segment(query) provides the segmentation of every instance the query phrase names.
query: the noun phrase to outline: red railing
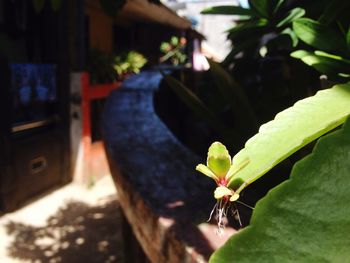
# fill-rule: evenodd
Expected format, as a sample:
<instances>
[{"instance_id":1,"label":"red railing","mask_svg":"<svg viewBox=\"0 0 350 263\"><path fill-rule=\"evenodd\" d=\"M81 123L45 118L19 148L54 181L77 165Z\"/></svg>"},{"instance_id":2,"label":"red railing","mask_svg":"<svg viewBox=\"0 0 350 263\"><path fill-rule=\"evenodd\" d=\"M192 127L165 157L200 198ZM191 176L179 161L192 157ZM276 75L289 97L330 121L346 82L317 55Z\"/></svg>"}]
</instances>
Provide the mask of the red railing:
<instances>
[{"instance_id":1,"label":"red railing","mask_svg":"<svg viewBox=\"0 0 350 263\"><path fill-rule=\"evenodd\" d=\"M110 93L112 91L120 87L122 82L117 82L105 84L91 85L89 78L89 74L84 72L81 76L81 86L82 88L81 93L82 103L81 101L82 119L82 132L84 147L84 155L89 154L92 141L91 138L91 126L92 128L91 121L91 102L94 100L106 98Z\"/></svg>"},{"instance_id":2,"label":"red railing","mask_svg":"<svg viewBox=\"0 0 350 263\"><path fill-rule=\"evenodd\" d=\"M93 85L90 83L89 74L84 72L84 73L79 74L79 90L77 85L72 86L72 125L71 136L72 152L75 156L72 156L72 165L74 165L72 170L75 181L82 182L87 182L92 178L96 178L109 172L109 169L104 151L103 142L99 141L92 143L92 129L94 121L99 121L91 118L92 110L92 101L106 98L113 90L117 89L121 86L121 82L117 82L106 84Z\"/></svg>"}]
</instances>

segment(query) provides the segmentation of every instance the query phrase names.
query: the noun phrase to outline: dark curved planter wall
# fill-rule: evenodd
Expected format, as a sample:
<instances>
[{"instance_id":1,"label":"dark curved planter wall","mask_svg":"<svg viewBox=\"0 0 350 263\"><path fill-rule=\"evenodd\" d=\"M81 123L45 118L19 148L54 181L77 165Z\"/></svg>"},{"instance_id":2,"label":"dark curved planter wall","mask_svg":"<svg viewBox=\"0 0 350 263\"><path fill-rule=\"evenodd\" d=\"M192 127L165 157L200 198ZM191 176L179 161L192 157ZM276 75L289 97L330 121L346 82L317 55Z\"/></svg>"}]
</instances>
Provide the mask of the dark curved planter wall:
<instances>
[{"instance_id":1,"label":"dark curved planter wall","mask_svg":"<svg viewBox=\"0 0 350 263\"><path fill-rule=\"evenodd\" d=\"M205 222L215 201L212 197L213 183L207 178L196 173L195 168L196 164L205 161L200 159L180 143L155 113L153 105L154 93L157 90L162 77L158 71L146 71L125 81L122 87L111 94L106 103L103 119L103 134L112 175L118 191L119 200L124 213L145 253L152 262L196 262L200 259L206 261L214 249L209 243L208 239L197 225L198 223ZM205 228L214 228L211 233L214 233L215 226L206 223ZM189 253L188 247L193 251Z\"/></svg>"}]
</instances>

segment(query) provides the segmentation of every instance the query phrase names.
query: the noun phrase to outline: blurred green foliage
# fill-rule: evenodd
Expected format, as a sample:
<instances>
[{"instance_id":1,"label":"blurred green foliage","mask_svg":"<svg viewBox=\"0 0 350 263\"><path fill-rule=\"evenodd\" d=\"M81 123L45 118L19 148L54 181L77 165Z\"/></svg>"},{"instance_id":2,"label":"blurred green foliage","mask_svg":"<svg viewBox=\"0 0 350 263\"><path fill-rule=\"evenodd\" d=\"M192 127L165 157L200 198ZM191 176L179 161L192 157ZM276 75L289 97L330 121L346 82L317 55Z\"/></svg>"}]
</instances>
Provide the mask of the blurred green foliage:
<instances>
[{"instance_id":1,"label":"blurred green foliage","mask_svg":"<svg viewBox=\"0 0 350 263\"><path fill-rule=\"evenodd\" d=\"M126 53L115 57L114 60L114 68L120 77L126 74L137 73L135 74L139 73L141 68L147 63L147 59L141 54L135 51L130 51Z\"/></svg>"},{"instance_id":2,"label":"blurred green foliage","mask_svg":"<svg viewBox=\"0 0 350 263\"><path fill-rule=\"evenodd\" d=\"M204 10L203 14L237 15L236 25L227 31L229 40L233 43L232 49L222 64L237 83L242 86L258 118L259 122L272 119L275 114L279 113L274 120L261 127L259 133L246 142L245 148L233 157L232 165L236 165L248 158L252 161L227 184L231 191L240 190L268 171L302 146L343 123L349 115L350 109L350 54L350 2L341 0L323 1L249 0L250 8L227 6L214 7ZM344 191L342 186L350 183L347 174L349 160L349 121L343 130L334 133L321 141L309 156L294 168L292 178L269 193L266 198L257 204L258 209L253 213L252 226L232 237L225 246L213 255L210 262L315 262L324 261L345 262L349 256L345 245L338 243L340 239L348 240L343 234L348 223L333 229L321 238L324 228L312 228L318 224L327 225L327 230L344 220L344 214L335 211L348 211L350 208L343 195L334 197ZM321 86L321 75L334 84L348 82L323 91L318 92L316 96L300 101L300 99L314 94ZM334 208L331 219L323 213L318 213L319 205L324 203ZM296 102L295 106L281 112ZM339 112L339 121L334 120ZM293 151L286 151L290 146Z\"/></svg>"},{"instance_id":3,"label":"blurred green foliage","mask_svg":"<svg viewBox=\"0 0 350 263\"><path fill-rule=\"evenodd\" d=\"M324 82L319 80L322 73L330 81L337 83L347 81L350 73L349 68L350 18L347 14L350 10L350 2L338 0L328 1L324 0L316 1L293 1L277 0L271 1L251 0L249 9L238 6L218 6L205 9L202 13L208 15L235 15L233 26L227 32L227 37L232 43L232 50L221 64L211 63L211 69L199 86L195 88L184 85L178 89L186 88L192 91L191 98L195 96L198 101L221 122L219 134L213 136L212 140L221 140L234 152L243 146L245 140L257 132L257 127L270 120L279 112L293 105L296 101L315 94L322 86ZM162 49L166 50L170 44L164 44ZM204 112L199 114L197 109L197 116L204 116ZM205 121L213 128L212 122ZM186 104L191 108L187 99Z\"/></svg>"},{"instance_id":4,"label":"blurred green foliage","mask_svg":"<svg viewBox=\"0 0 350 263\"><path fill-rule=\"evenodd\" d=\"M162 42L160 46L160 51L164 54L160 59L161 63L165 62L169 62L173 65L181 65L185 64L187 57L185 53L186 40L183 38L179 38L176 36L172 36L170 40L171 41L166 42L166 41Z\"/></svg>"},{"instance_id":5,"label":"blurred green foliage","mask_svg":"<svg viewBox=\"0 0 350 263\"><path fill-rule=\"evenodd\" d=\"M87 69L90 75L90 79L91 83L110 83L119 80L123 80L127 74L135 74L139 73L141 68L147 63L147 59L141 54L135 51L126 52L118 56L101 51L97 49L91 49L89 53L88 58Z\"/></svg>"}]
</instances>

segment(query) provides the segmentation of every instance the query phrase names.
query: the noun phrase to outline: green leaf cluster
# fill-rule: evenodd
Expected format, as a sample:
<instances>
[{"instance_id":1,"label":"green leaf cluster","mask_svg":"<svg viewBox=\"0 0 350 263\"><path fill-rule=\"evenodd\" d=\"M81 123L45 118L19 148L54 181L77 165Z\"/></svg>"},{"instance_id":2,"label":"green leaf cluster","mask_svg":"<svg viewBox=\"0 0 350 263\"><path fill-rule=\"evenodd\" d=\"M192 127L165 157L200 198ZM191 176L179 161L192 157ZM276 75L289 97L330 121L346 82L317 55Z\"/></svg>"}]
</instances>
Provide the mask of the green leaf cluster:
<instances>
[{"instance_id":1,"label":"green leaf cluster","mask_svg":"<svg viewBox=\"0 0 350 263\"><path fill-rule=\"evenodd\" d=\"M310 155L300 161L294 166L290 179L270 191L267 196L258 202L254 210L250 225L230 238L228 242L211 256L210 263L237 262L324 262L348 262L350 255L350 240L347 235L350 230L350 196L348 190L350 186L350 119L341 129L321 138Z\"/></svg>"},{"instance_id":2,"label":"green leaf cluster","mask_svg":"<svg viewBox=\"0 0 350 263\"><path fill-rule=\"evenodd\" d=\"M88 58L87 68L90 75L90 81L95 84L98 83L110 83L119 80L123 79L124 75L134 73L139 73L141 68L147 63L147 59L141 54L135 51L130 51L124 54L116 56L102 51L98 49L91 49L89 53Z\"/></svg>"},{"instance_id":3,"label":"green leaf cluster","mask_svg":"<svg viewBox=\"0 0 350 263\"><path fill-rule=\"evenodd\" d=\"M226 148L221 142L215 142L208 148L207 165L201 164L197 165L196 170L211 178L216 182L217 186L216 190L214 192L214 197L219 200L225 197L230 197L229 201L236 201L239 197L239 191L234 191L226 187L233 177L249 163L249 159L247 159L239 165L232 165L231 158L230 154Z\"/></svg>"},{"instance_id":4,"label":"green leaf cluster","mask_svg":"<svg viewBox=\"0 0 350 263\"><path fill-rule=\"evenodd\" d=\"M208 8L202 11L202 14L231 15L237 16L236 25L228 30L228 38L232 41L233 47L231 51L224 61L224 64L229 64L235 61L235 56L238 54L243 52L243 56L250 56L259 55L260 48L267 49L270 53L277 47L272 43L283 41L285 45L279 45L278 48L290 50L298 44L298 41L293 31L291 29L291 23L305 14L305 9L300 7L291 8L291 9L286 6L287 1L281 0L251 0L249 9L238 6L219 6ZM266 42L261 41L264 36L268 36L269 40Z\"/></svg>"},{"instance_id":5,"label":"green leaf cluster","mask_svg":"<svg viewBox=\"0 0 350 263\"><path fill-rule=\"evenodd\" d=\"M329 79L342 84L335 85L329 89L319 91L313 96L299 101L292 106L276 115L275 119L261 126L259 132L245 143L245 147L233 157L231 167L238 166L248 159L249 163L232 175L223 189L216 189L214 196L220 198L237 193L262 176L279 163L309 143L321 137L312 154L295 165L290 179L270 191L266 197L259 201L254 211L250 225L231 238L223 247L213 254L210 262L343 262L347 262L350 257L348 248L350 244L345 232L349 230L350 223L348 219L350 208L347 191L350 184L350 119L341 130L335 130L350 117L350 19L348 15L350 10L350 2L337 0L308 3L296 7L283 0L251 0L249 8L222 6L203 10L204 14L229 14L238 16L237 25L228 31L228 38L232 40L233 47L231 52L224 62L225 65L233 64L237 68L241 59L264 57L279 53L275 51L281 48L288 51L285 55L301 61Z\"/></svg>"},{"instance_id":6,"label":"green leaf cluster","mask_svg":"<svg viewBox=\"0 0 350 263\"><path fill-rule=\"evenodd\" d=\"M334 28L329 24L319 22L322 21L330 23L331 21L324 15L322 15L318 22L308 18L300 18L293 22L293 29L299 39L300 39L309 46L307 50L302 49L296 51L291 54L292 57L299 59L308 65L312 67L321 73L326 75L331 79L337 81L346 81L350 79L350 23L347 24L348 29L346 33L341 31L338 25Z\"/></svg>"},{"instance_id":7,"label":"green leaf cluster","mask_svg":"<svg viewBox=\"0 0 350 263\"><path fill-rule=\"evenodd\" d=\"M348 216L350 209L348 190L350 183L350 117L342 129L327 135L317 143L313 153L295 165L290 179L273 189L256 205L250 225L235 235L222 247L212 255L210 263L230 262L251 262L257 260L261 262L346 262L350 255L348 248L349 240L344 233L350 226L350 220ZM308 143L333 130L346 121L350 114L350 83L337 85L329 89L320 91L314 96L300 101L290 108L278 114L275 119L262 126L257 134L247 141L246 146L234 156L231 163L227 149L221 144L216 142L209 148L207 166L201 165L197 166L197 170L214 179L218 186L215 191L215 198L219 199L230 196L230 201L236 201L239 197L239 193L247 186L263 175L274 166ZM245 166L240 165L249 159ZM225 183L221 184L223 177Z\"/></svg>"},{"instance_id":8,"label":"green leaf cluster","mask_svg":"<svg viewBox=\"0 0 350 263\"><path fill-rule=\"evenodd\" d=\"M171 64L176 66L185 64L187 57L185 53L185 45L184 38L180 39L176 36L172 36L170 40L168 42L166 41L162 42L160 46L160 50L164 55L160 58L160 62L163 63L168 61L172 63Z\"/></svg>"},{"instance_id":9,"label":"green leaf cluster","mask_svg":"<svg viewBox=\"0 0 350 263\"><path fill-rule=\"evenodd\" d=\"M250 162L244 169L235 175L229 183L230 188L236 189L244 183L248 185L259 178L280 162L304 146L313 141L322 135L341 125L350 114L350 83L337 85L329 89L319 91L316 95L299 101L292 107L285 110L276 115L275 119L261 126L258 133L246 142L246 146L233 157L233 165L241 163L245 159L249 158Z\"/></svg>"},{"instance_id":10,"label":"green leaf cluster","mask_svg":"<svg viewBox=\"0 0 350 263\"><path fill-rule=\"evenodd\" d=\"M117 56L114 59L114 68L118 74L119 75L134 73L139 73L141 68L147 63L147 59L141 54L135 51L130 51L123 55Z\"/></svg>"}]
</instances>

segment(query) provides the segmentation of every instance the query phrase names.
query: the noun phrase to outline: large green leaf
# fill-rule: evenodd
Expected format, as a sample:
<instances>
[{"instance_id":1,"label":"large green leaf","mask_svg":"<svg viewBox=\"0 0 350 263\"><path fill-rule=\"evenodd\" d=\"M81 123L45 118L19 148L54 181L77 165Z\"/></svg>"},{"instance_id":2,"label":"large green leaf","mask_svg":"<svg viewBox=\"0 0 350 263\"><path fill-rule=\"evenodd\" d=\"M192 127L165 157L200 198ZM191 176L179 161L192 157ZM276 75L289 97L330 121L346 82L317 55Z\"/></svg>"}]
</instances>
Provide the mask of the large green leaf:
<instances>
[{"instance_id":1,"label":"large green leaf","mask_svg":"<svg viewBox=\"0 0 350 263\"><path fill-rule=\"evenodd\" d=\"M272 13L274 14L278 12L283 5L285 1L286 0L274 0L269 2L273 3L272 4Z\"/></svg>"},{"instance_id":2,"label":"large green leaf","mask_svg":"<svg viewBox=\"0 0 350 263\"><path fill-rule=\"evenodd\" d=\"M210 67L210 72L216 85L226 102L230 104L233 110L234 110L235 118L240 124L244 128L245 132L253 132L257 130L257 120L254 112L252 107L249 102L242 88L226 71L226 70L217 63L211 60L208 60ZM243 111L246 114L242 114Z\"/></svg>"},{"instance_id":3,"label":"large green leaf","mask_svg":"<svg viewBox=\"0 0 350 263\"><path fill-rule=\"evenodd\" d=\"M329 89L320 91L314 96L302 100L298 102L292 107L285 110L276 115L275 119L261 126L258 134L257 134L247 141L245 147L233 157L233 165L238 165L248 158L250 161L248 165L234 176L228 185L235 189L244 183L249 184L259 178L280 162L302 147L343 123L348 115L350 115L350 83L347 84L337 85Z\"/></svg>"},{"instance_id":4,"label":"large green leaf","mask_svg":"<svg viewBox=\"0 0 350 263\"><path fill-rule=\"evenodd\" d=\"M286 15L282 20L278 22L276 26L278 27L282 27L301 17L304 16L305 12L305 10L303 8L297 7L289 11Z\"/></svg>"},{"instance_id":5,"label":"large green leaf","mask_svg":"<svg viewBox=\"0 0 350 263\"><path fill-rule=\"evenodd\" d=\"M251 3L252 9L256 10L258 14L265 18L269 18L278 11L282 4L283 4L284 0L251 0L250 3Z\"/></svg>"},{"instance_id":6,"label":"large green leaf","mask_svg":"<svg viewBox=\"0 0 350 263\"><path fill-rule=\"evenodd\" d=\"M268 0L251 0L250 3L252 7L253 10L257 10L255 11L261 16L265 18L268 18L269 16L269 9Z\"/></svg>"},{"instance_id":7,"label":"large green leaf","mask_svg":"<svg viewBox=\"0 0 350 263\"><path fill-rule=\"evenodd\" d=\"M337 77L339 73L349 73L349 66L348 61L338 56L330 54L320 51L316 51L314 52L302 50L299 50L292 53L291 54L292 57L300 59L306 64L314 68L318 71L331 77Z\"/></svg>"},{"instance_id":8,"label":"large green leaf","mask_svg":"<svg viewBox=\"0 0 350 263\"><path fill-rule=\"evenodd\" d=\"M250 225L236 234L222 247L211 256L210 263L239 262L282 263L296 262L300 263L325 262L339 263L350 262L350 239L348 235L350 231L350 197L349 193L350 185L350 120L342 129L320 139L312 154L297 163L293 168L291 178L273 189L261 200L257 204L254 210Z\"/></svg>"},{"instance_id":9,"label":"large green leaf","mask_svg":"<svg viewBox=\"0 0 350 263\"><path fill-rule=\"evenodd\" d=\"M327 52L320 51L316 50L314 53L319 56L330 58L341 62L345 64L343 65L346 65L346 67L349 67L350 63L350 60L348 59L343 58L343 57L327 53ZM349 68L348 69L349 71Z\"/></svg>"},{"instance_id":10,"label":"large green leaf","mask_svg":"<svg viewBox=\"0 0 350 263\"><path fill-rule=\"evenodd\" d=\"M301 18L293 21L293 29L298 37L307 44L317 49L328 52L338 54L348 55L346 43L342 36L329 27L321 24L319 22L306 18Z\"/></svg>"},{"instance_id":11,"label":"large green leaf","mask_svg":"<svg viewBox=\"0 0 350 263\"><path fill-rule=\"evenodd\" d=\"M224 15L235 15L250 16L254 16L254 12L253 12L249 9L238 6L217 6L213 7L207 8L201 11L201 14L205 14Z\"/></svg>"}]
</instances>

